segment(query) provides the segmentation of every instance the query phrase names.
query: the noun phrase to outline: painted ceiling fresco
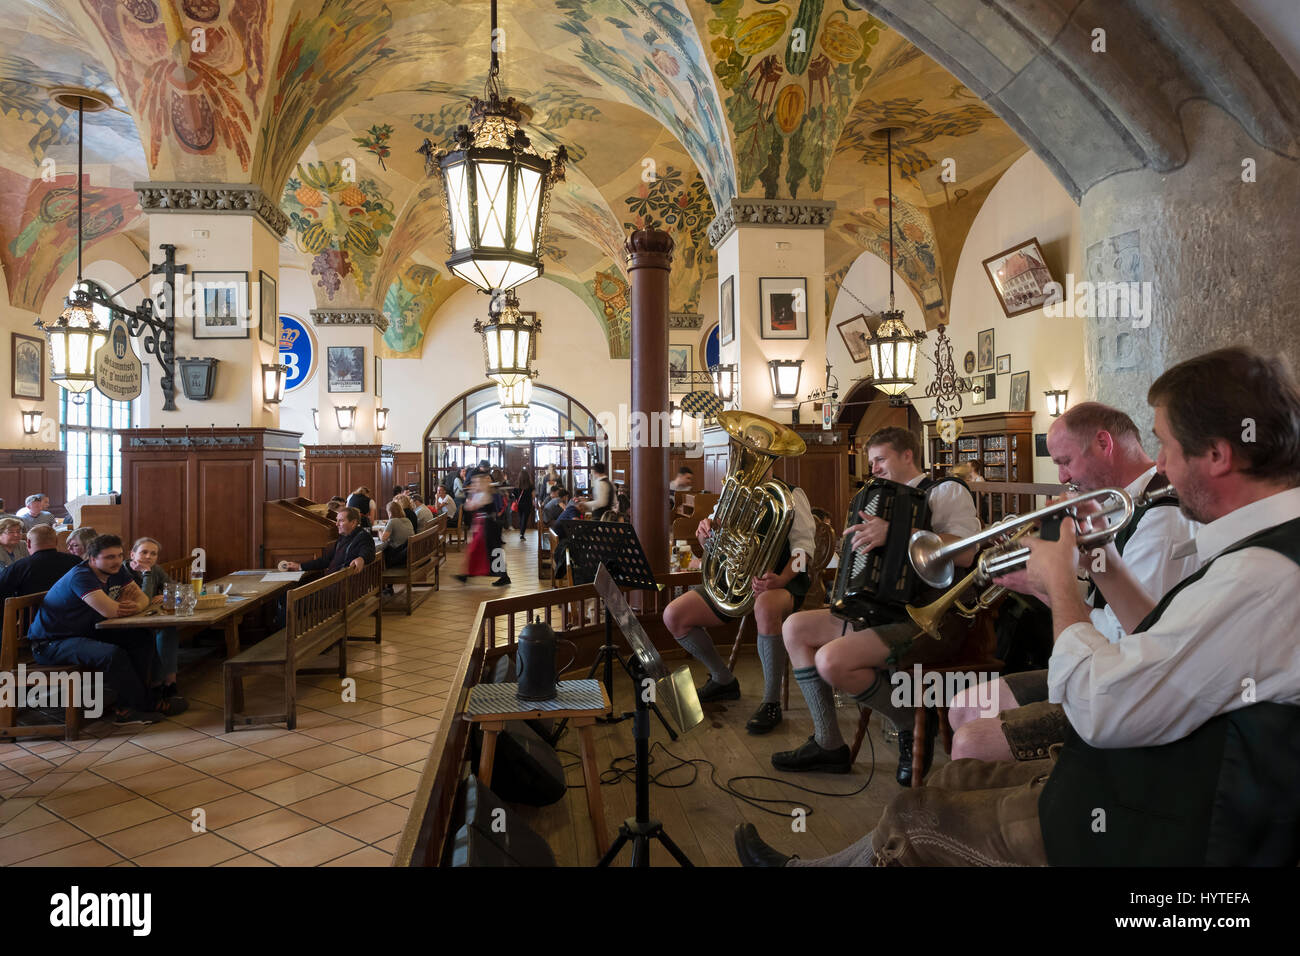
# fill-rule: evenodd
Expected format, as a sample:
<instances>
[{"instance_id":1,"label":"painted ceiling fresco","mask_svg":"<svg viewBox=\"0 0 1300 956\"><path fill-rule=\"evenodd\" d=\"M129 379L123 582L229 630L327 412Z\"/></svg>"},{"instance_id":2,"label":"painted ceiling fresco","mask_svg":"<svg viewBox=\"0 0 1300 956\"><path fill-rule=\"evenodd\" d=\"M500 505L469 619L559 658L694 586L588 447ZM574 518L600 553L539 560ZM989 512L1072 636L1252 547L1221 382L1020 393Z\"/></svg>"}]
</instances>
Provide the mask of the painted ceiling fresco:
<instances>
[{"instance_id":1,"label":"painted ceiling fresco","mask_svg":"<svg viewBox=\"0 0 1300 956\"><path fill-rule=\"evenodd\" d=\"M382 344L388 357L418 357L439 309L462 284L445 270L447 229L440 194L415 150L426 137L441 145L466 118L469 97L481 93L488 59L488 2L472 0L0 0L0 143L5 179L0 208L0 248L12 305L34 311L75 252L75 219L69 222L67 197L75 187L76 120L48 99L52 86L83 85L107 92L116 108L86 118L86 174L95 213L88 241L124 232L143 248L148 232L130 186L142 180L254 183L279 200L291 223L281 261L301 263L311 276L317 308L381 307L391 322ZM849 263L864 251L886 256L888 204L882 144L870 134L886 121L904 126L895 144L894 210L898 268L934 323L945 317L953 264L979 201L1024 146L985 106L911 44L844 0L501 0L502 90L528 105L527 130L544 153L564 145L572 161L552 200L545 275L586 302L614 357L628 357L630 312L622 245L629 229L651 227L669 230L677 241L669 300L674 311L700 311L701 288L717 269L706 231L717 210L738 195L833 199L838 209L827 239L828 300ZM938 176L946 159L956 163L955 183Z\"/></svg>"}]
</instances>

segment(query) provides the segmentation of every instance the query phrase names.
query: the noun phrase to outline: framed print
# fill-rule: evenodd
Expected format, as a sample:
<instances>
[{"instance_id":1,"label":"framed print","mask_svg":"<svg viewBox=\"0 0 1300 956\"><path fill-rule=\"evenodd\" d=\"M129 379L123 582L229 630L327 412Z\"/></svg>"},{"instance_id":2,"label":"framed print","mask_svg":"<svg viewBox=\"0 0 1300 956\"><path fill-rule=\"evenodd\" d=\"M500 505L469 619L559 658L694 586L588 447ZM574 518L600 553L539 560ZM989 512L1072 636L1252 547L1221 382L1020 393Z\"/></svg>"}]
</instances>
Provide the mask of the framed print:
<instances>
[{"instance_id":1,"label":"framed print","mask_svg":"<svg viewBox=\"0 0 1300 956\"><path fill-rule=\"evenodd\" d=\"M977 342L977 371L991 371L994 367L994 329L990 329L979 331Z\"/></svg>"},{"instance_id":2,"label":"framed print","mask_svg":"<svg viewBox=\"0 0 1300 956\"><path fill-rule=\"evenodd\" d=\"M760 278L760 332L763 339L808 339L807 283L804 277L792 278Z\"/></svg>"},{"instance_id":3,"label":"framed print","mask_svg":"<svg viewBox=\"0 0 1300 956\"><path fill-rule=\"evenodd\" d=\"M1028 370L1012 374L1009 407L1009 411L1029 411L1027 398L1029 375Z\"/></svg>"},{"instance_id":4,"label":"framed print","mask_svg":"<svg viewBox=\"0 0 1300 956\"><path fill-rule=\"evenodd\" d=\"M734 289L734 277L729 276L722 284L720 290L720 334L719 345L726 345L732 342L735 336L735 312Z\"/></svg>"},{"instance_id":5,"label":"framed print","mask_svg":"<svg viewBox=\"0 0 1300 956\"><path fill-rule=\"evenodd\" d=\"M1048 298L1045 287L1054 280L1045 264L1042 250L1036 238L1031 238L1023 243L983 260L983 265L1006 316L1010 317L1040 308Z\"/></svg>"},{"instance_id":6,"label":"framed print","mask_svg":"<svg viewBox=\"0 0 1300 956\"><path fill-rule=\"evenodd\" d=\"M327 350L327 391L331 393L364 393L364 346L330 346Z\"/></svg>"},{"instance_id":7,"label":"framed print","mask_svg":"<svg viewBox=\"0 0 1300 956\"><path fill-rule=\"evenodd\" d=\"M251 323L247 272L194 272L192 278L194 307L193 338L198 339L248 338Z\"/></svg>"},{"instance_id":8,"label":"framed print","mask_svg":"<svg viewBox=\"0 0 1300 956\"><path fill-rule=\"evenodd\" d=\"M44 364L46 343L43 339L11 332L11 397L16 398L23 398L44 401Z\"/></svg>"},{"instance_id":9,"label":"framed print","mask_svg":"<svg viewBox=\"0 0 1300 956\"><path fill-rule=\"evenodd\" d=\"M382 358L376 355L374 358L374 391L377 398L382 396ZM534 342L537 336L533 336Z\"/></svg>"},{"instance_id":10,"label":"framed print","mask_svg":"<svg viewBox=\"0 0 1300 956\"><path fill-rule=\"evenodd\" d=\"M977 405L984 404L986 400L986 394L982 389L976 388L972 389L971 401L973 405ZM977 380L973 383L978 387L982 383Z\"/></svg>"},{"instance_id":11,"label":"framed print","mask_svg":"<svg viewBox=\"0 0 1300 956\"><path fill-rule=\"evenodd\" d=\"M837 328L854 363L862 363L870 360L870 341L873 336L865 314L860 314L838 324Z\"/></svg>"},{"instance_id":12,"label":"framed print","mask_svg":"<svg viewBox=\"0 0 1300 956\"><path fill-rule=\"evenodd\" d=\"M965 354L964 361L964 371L968 374L975 372L976 360L974 351L969 351Z\"/></svg>"},{"instance_id":13,"label":"framed print","mask_svg":"<svg viewBox=\"0 0 1300 956\"><path fill-rule=\"evenodd\" d=\"M1010 353L997 356L997 361L996 374L1006 374L1010 372Z\"/></svg>"},{"instance_id":14,"label":"framed print","mask_svg":"<svg viewBox=\"0 0 1300 956\"><path fill-rule=\"evenodd\" d=\"M668 349L669 355L670 392L688 392L692 390L691 380L693 347L689 345L670 345Z\"/></svg>"},{"instance_id":15,"label":"framed print","mask_svg":"<svg viewBox=\"0 0 1300 956\"><path fill-rule=\"evenodd\" d=\"M259 271L259 319L261 340L268 345L277 345L279 333L278 324L278 308L276 280L271 277L263 271Z\"/></svg>"},{"instance_id":16,"label":"framed print","mask_svg":"<svg viewBox=\"0 0 1300 956\"><path fill-rule=\"evenodd\" d=\"M996 382L996 375L992 373L982 375L984 388L984 394L986 399L992 399L997 397Z\"/></svg>"}]
</instances>

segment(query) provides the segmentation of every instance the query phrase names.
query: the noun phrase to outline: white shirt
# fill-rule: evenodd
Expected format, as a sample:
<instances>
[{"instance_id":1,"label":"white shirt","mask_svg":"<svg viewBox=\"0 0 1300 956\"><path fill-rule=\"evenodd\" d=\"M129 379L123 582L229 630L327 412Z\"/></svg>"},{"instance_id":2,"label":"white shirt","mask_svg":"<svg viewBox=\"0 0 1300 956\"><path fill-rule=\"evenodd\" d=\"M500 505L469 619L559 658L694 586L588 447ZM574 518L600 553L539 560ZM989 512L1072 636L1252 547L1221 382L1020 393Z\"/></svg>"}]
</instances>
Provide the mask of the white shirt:
<instances>
[{"instance_id":1,"label":"white shirt","mask_svg":"<svg viewBox=\"0 0 1300 956\"><path fill-rule=\"evenodd\" d=\"M794 517L789 532L788 541L792 558L797 551L803 551L807 561L811 563L816 547L815 541L816 527L810 504L802 488L795 487L790 491L794 504ZM776 572L780 573L784 568L776 568Z\"/></svg>"},{"instance_id":2,"label":"white shirt","mask_svg":"<svg viewBox=\"0 0 1300 956\"><path fill-rule=\"evenodd\" d=\"M945 481L931 487L927 493L930 515L930 529L937 534L945 534L963 538L977 534L982 528L972 497L968 489L958 481ZM925 476L923 472L907 482L908 486L917 487Z\"/></svg>"},{"instance_id":3,"label":"white shirt","mask_svg":"<svg viewBox=\"0 0 1300 956\"><path fill-rule=\"evenodd\" d=\"M1082 739L1093 746L1111 748L1165 744L1183 738L1210 719L1261 700L1300 705L1300 643L1294 635L1300 615L1300 565L1270 549L1252 547L1221 557L1200 580L1179 592L1151 630L1123 637L1113 645L1090 623L1073 624L1058 637L1048 666L1049 701L1062 704L1069 720ZM1256 501L1201 527L1196 537L1196 551L1202 564L1245 537L1300 516L1300 487Z\"/></svg>"},{"instance_id":4,"label":"white shirt","mask_svg":"<svg viewBox=\"0 0 1300 956\"><path fill-rule=\"evenodd\" d=\"M1185 516L1177 506L1162 506L1147 510L1125 546L1122 557L1124 564L1152 598L1158 600L1182 579L1195 571L1202 563L1194 551L1175 558L1175 549L1194 538L1201 526ZM1126 634L1113 610L1108 606L1093 610L1090 615L1093 625L1112 643ZM1125 489L1133 498L1142 493L1157 471L1154 464Z\"/></svg>"}]
</instances>

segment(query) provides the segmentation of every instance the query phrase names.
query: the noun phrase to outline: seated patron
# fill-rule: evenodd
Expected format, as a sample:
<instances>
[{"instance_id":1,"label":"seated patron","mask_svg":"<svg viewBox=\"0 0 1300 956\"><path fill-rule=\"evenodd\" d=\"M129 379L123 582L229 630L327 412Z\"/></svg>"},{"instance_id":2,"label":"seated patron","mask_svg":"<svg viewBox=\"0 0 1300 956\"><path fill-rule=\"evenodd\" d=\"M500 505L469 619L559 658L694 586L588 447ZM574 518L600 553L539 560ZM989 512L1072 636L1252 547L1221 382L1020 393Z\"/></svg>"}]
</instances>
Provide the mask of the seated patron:
<instances>
[{"instance_id":1,"label":"seated patron","mask_svg":"<svg viewBox=\"0 0 1300 956\"><path fill-rule=\"evenodd\" d=\"M87 549L90 541L97 536L96 530L89 527L82 527L70 532L65 544L68 553L84 560L87 555Z\"/></svg>"},{"instance_id":2,"label":"seated patron","mask_svg":"<svg viewBox=\"0 0 1300 956\"><path fill-rule=\"evenodd\" d=\"M173 581L161 567L157 566L161 546L156 539L141 537L134 542L129 558L128 567L143 592L150 600L151 606L161 606L163 602L163 588ZM161 628L154 631L155 644L161 667L159 678L162 688L162 696L169 698L177 696L177 674L178 668L179 634L175 628Z\"/></svg>"},{"instance_id":3,"label":"seated patron","mask_svg":"<svg viewBox=\"0 0 1300 956\"><path fill-rule=\"evenodd\" d=\"M412 524L398 500L389 501L387 508L388 519L380 537L384 545L385 568L401 567L406 561L408 540L415 532Z\"/></svg>"},{"instance_id":4,"label":"seated patron","mask_svg":"<svg viewBox=\"0 0 1300 956\"><path fill-rule=\"evenodd\" d=\"M360 522L363 527L368 529L377 515L376 505L373 499L372 494L368 486L360 486L347 498L346 506L357 510L360 517Z\"/></svg>"},{"instance_id":5,"label":"seated patron","mask_svg":"<svg viewBox=\"0 0 1300 956\"><path fill-rule=\"evenodd\" d=\"M55 521L53 514L48 511L49 499L43 492L27 496L25 506L17 512L17 517L22 521L25 531L37 524L53 525Z\"/></svg>"},{"instance_id":6,"label":"seated patron","mask_svg":"<svg viewBox=\"0 0 1300 956\"><path fill-rule=\"evenodd\" d=\"M36 663L47 666L64 665L82 669L104 671L106 686L116 694L115 724L153 724L185 710L183 699L156 699L147 690L157 661L153 636L145 630L96 631L96 625L107 618L128 616L144 611L150 603L125 566L121 539L114 535L99 535L90 542L87 560L62 577L46 594L27 634Z\"/></svg>"},{"instance_id":7,"label":"seated patron","mask_svg":"<svg viewBox=\"0 0 1300 956\"><path fill-rule=\"evenodd\" d=\"M445 484L437 487L434 503L434 510L439 514L445 514L448 519L448 527L456 526L459 508L454 495L450 494ZM427 505L424 510L429 511ZM430 521L433 519L432 511Z\"/></svg>"},{"instance_id":8,"label":"seated patron","mask_svg":"<svg viewBox=\"0 0 1300 956\"><path fill-rule=\"evenodd\" d=\"M28 556L28 550L24 540L25 534L24 524L19 517L0 520L0 568L5 568Z\"/></svg>"},{"instance_id":9,"label":"seated patron","mask_svg":"<svg viewBox=\"0 0 1300 956\"><path fill-rule=\"evenodd\" d=\"M57 534L51 525L36 525L27 533L26 540L29 555L0 570L0 605L6 598L39 593L49 590L63 576L81 563L80 558L57 550Z\"/></svg>"},{"instance_id":10,"label":"seated patron","mask_svg":"<svg viewBox=\"0 0 1300 956\"><path fill-rule=\"evenodd\" d=\"M362 527L360 514L355 507L346 507L338 512L336 519L339 536L322 557L304 562L284 562L288 570L316 571L320 569L330 574L346 566L359 570L375 557L374 541L368 529Z\"/></svg>"},{"instance_id":11,"label":"seated patron","mask_svg":"<svg viewBox=\"0 0 1300 956\"><path fill-rule=\"evenodd\" d=\"M403 514L411 524L413 531L418 524L418 517L415 510L414 503L410 496L404 492L401 494L393 497L393 501L400 505Z\"/></svg>"},{"instance_id":12,"label":"seated patron","mask_svg":"<svg viewBox=\"0 0 1300 956\"><path fill-rule=\"evenodd\" d=\"M558 519L565 506L566 502L561 500L561 492L568 493L558 484L551 487L547 498L542 506L542 518L549 525L554 524Z\"/></svg>"},{"instance_id":13,"label":"seated patron","mask_svg":"<svg viewBox=\"0 0 1300 956\"><path fill-rule=\"evenodd\" d=\"M413 493L410 497L413 503L417 520L416 525L417 533L428 529L436 519L434 512L424 503L421 495ZM451 517L449 517L449 524L454 523ZM452 502L451 498L447 495L447 501ZM440 485L439 489L445 491Z\"/></svg>"}]
</instances>

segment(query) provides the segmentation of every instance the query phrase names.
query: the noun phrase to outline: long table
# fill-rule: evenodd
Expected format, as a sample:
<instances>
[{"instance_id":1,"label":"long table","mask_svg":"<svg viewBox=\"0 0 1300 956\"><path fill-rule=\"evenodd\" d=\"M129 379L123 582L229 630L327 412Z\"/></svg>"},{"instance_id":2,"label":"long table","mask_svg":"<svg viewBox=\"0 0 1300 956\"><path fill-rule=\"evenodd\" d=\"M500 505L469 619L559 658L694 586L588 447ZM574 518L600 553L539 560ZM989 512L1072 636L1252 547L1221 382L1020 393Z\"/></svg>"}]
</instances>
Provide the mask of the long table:
<instances>
[{"instance_id":1,"label":"long table","mask_svg":"<svg viewBox=\"0 0 1300 956\"><path fill-rule=\"evenodd\" d=\"M233 657L240 652L239 628L246 616L296 585L296 582L282 581L264 582L261 577L275 569L258 569L251 571L237 572L206 584L213 585L231 585L230 597L224 605L214 608L195 611L193 615L185 616L164 613L158 608L125 617L109 618L96 625L100 629L119 629L144 628L152 630L169 629L185 632L219 629L224 633L227 657Z\"/></svg>"}]
</instances>

